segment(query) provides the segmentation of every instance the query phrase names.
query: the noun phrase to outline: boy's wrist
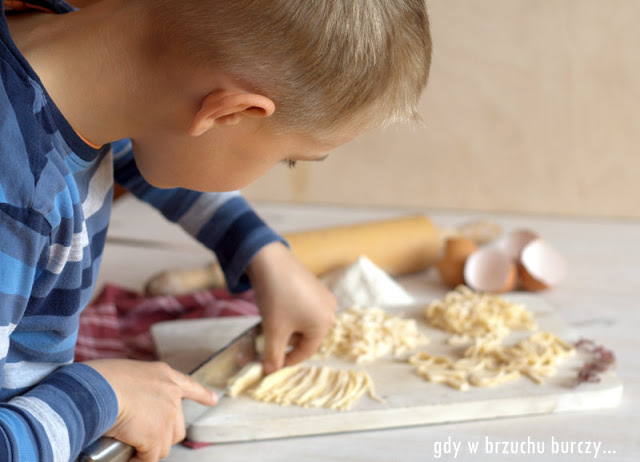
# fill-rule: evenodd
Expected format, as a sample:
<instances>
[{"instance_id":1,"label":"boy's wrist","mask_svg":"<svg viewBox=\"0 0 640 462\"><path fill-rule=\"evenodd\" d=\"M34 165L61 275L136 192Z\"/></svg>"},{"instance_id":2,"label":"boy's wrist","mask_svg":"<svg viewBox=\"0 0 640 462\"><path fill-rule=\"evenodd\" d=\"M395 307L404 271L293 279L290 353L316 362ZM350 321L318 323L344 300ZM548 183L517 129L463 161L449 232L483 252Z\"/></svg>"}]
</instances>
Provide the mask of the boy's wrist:
<instances>
[{"instance_id":1,"label":"boy's wrist","mask_svg":"<svg viewBox=\"0 0 640 462\"><path fill-rule=\"evenodd\" d=\"M257 251L247 267L246 272L250 280L254 280L255 277L265 271L277 264L277 260L281 258L287 258L292 256L291 252L285 244L281 241L274 241L267 244Z\"/></svg>"}]
</instances>

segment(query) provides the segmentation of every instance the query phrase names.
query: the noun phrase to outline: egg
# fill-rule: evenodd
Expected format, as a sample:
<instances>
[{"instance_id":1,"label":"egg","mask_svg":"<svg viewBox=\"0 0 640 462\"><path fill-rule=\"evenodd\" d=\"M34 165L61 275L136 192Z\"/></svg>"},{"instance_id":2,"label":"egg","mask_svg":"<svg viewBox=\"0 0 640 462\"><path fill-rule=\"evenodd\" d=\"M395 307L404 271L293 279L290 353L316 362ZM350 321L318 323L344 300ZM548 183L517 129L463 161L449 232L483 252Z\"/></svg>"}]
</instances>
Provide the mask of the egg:
<instances>
[{"instance_id":1,"label":"egg","mask_svg":"<svg viewBox=\"0 0 640 462\"><path fill-rule=\"evenodd\" d=\"M467 286L474 290L484 292L501 293L510 291L514 289L517 283L518 277L516 264L510 256L497 246L489 246L476 251L468 257L464 266L464 280Z\"/></svg>"},{"instance_id":2,"label":"egg","mask_svg":"<svg viewBox=\"0 0 640 462\"><path fill-rule=\"evenodd\" d=\"M463 283L475 291L498 293L508 292L518 287L528 291L538 291L547 289L556 285L563 279L566 271L566 264L562 256L547 244L534 230L521 228L510 232L495 240L490 244L479 248L475 239L462 236L449 237L444 244L443 257L435 265L443 282L452 289Z\"/></svg>"},{"instance_id":3,"label":"egg","mask_svg":"<svg viewBox=\"0 0 640 462\"><path fill-rule=\"evenodd\" d=\"M443 283L450 288L454 288L459 285L464 283L464 267L465 263L464 260L459 261L443 259L436 263L436 268Z\"/></svg>"},{"instance_id":4,"label":"egg","mask_svg":"<svg viewBox=\"0 0 640 462\"><path fill-rule=\"evenodd\" d=\"M468 256L477 250L477 245L473 240L463 237L453 237L447 239L445 243L443 256L435 265L442 281L449 287L453 288L464 283L464 268L465 262Z\"/></svg>"},{"instance_id":5,"label":"egg","mask_svg":"<svg viewBox=\"0 0 640 462\"><path fill-rule=\"evenodd\" d=\"M520 284L524 290L533 291L538 291L545 290L556 285L565 277L566 271L566 262L563 257L541 238L537 238L528 243L522 250L519 258L518 265L520 276Z\"/></svg>"},{"instance_id":6,"label":"egg","mask_svg":"<svg viewBox=\"0 0 640 462\"><path fill-rule=\"evenodd\" d=\"M513 259L518 260L522 251L527 244L540 237L537 233L529 229L521 228L522 229L517 229L506 234L496 241L495 245Z\"/></svg>"},{"instance_id":7,"label":"egg","mask_svg":"<svg viewBox=\"0 0 640 462\"><path fill-rule=\"evenodd\" d=\"M477 245L474 240L464 237L453 237L445 240L445 248L444 252L445 258L456 260L465 259L473 252L477 249Z\"/></svg>"}]
</instances>

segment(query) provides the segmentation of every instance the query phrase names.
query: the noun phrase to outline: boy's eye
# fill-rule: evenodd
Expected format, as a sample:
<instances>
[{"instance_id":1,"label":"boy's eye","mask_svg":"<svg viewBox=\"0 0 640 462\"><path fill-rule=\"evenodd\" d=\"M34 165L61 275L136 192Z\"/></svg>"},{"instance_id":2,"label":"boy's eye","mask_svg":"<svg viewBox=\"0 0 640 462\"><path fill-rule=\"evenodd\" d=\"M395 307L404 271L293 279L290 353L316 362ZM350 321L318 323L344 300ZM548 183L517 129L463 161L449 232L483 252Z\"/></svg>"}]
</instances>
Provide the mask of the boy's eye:
<instances>
[{"instance_id":1,"label":"boy's eye","mask_svg":"<svg viewBox=\"0 0 640 462\"><path fill-rule=\"evenodd\" d=\"M285 163L288 168L294 168L296 165L296 160L286 159L281 162Z\"/></svg>"}]
</instances>

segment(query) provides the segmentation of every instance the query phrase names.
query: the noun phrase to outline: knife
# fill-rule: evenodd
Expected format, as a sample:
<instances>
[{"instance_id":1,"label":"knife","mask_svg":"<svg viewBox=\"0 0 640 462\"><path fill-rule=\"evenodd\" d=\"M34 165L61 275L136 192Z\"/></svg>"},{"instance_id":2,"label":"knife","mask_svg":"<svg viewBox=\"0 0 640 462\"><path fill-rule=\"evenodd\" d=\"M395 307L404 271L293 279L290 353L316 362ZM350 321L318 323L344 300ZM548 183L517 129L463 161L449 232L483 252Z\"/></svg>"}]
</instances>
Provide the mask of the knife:
<instances>
[{"instance_id":1,"label":"knife","mask_svg":"<svg viewBox=\"0 0 640 462\"><path fill-rule=\"evenodd\" d=\"M219 399L226 393L227 381L245 365L257 358L258 354L256 350L256 339L261 332L261 324L259 323L250 327L204 361L192 371L189 375L194 378L200 383L219 392ZM82 451L76 462L127 462L135 453L135 448L127 444L110 437L101 437ZM185 424L187 428L212 407L186 399L182 402Z\"/></svg>"}]
</instances>

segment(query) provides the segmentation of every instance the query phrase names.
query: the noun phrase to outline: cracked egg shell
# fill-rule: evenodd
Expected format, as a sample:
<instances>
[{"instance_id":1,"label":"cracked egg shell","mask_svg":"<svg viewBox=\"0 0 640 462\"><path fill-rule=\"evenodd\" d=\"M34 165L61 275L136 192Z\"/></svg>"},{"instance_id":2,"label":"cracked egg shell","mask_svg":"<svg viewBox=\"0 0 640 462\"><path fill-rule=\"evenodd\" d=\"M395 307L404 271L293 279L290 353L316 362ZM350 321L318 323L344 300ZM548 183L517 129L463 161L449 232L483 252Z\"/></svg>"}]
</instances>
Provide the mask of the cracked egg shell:
<instances>
[{"instance_id":1,"label":"cracked egg shell","mask_svg":"<svg viewBox=\"0 0 640 462\"><path fill-rule=\"evenodd\" d=\"M502 237L496 242L496 246L499 248L515 261L519 259L523 249L532 241L539 238L539 235L530 229L522 228L510 232Z\"/></svg>"},{"instance_id":2,"label":"cracked egg shell","mask_svg":"<svg viewBox=\"0 0 640 462\"><path fill-rule=\"evenodd\" d=\"M474 290L482 292L502 293L510 291L515 288L517 281L517 268L512 258L501 249L495 246L491 246L476 251L467 258L464 269L464 279L467 285Z\"/></svg>"},{"instance_id":3,"label":"cracked egg shell","mask_svg":"<svg viewBox=\"0 0 640 462\"><path fill-rule=\"evenodd\" d=\"M566 273L566 263L563 257L542 239L538 238L527 244L523 249L520 256L518 264L522 288L529 291L538 291L545 290L558 284L564 277Z\"/></svg>"}]
</instances>

